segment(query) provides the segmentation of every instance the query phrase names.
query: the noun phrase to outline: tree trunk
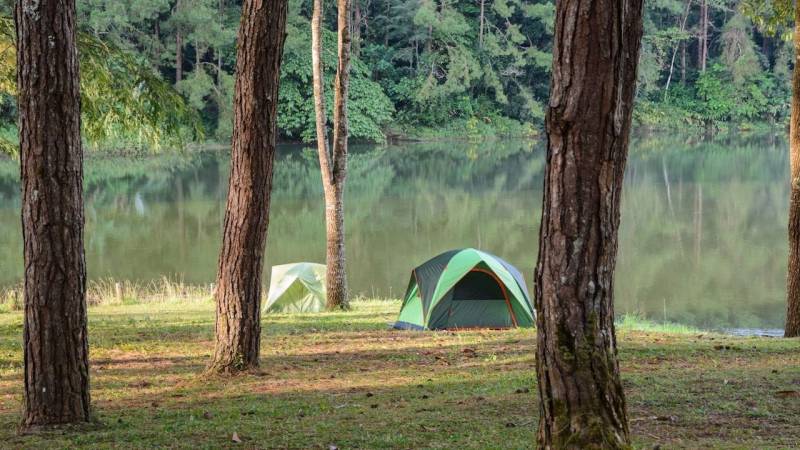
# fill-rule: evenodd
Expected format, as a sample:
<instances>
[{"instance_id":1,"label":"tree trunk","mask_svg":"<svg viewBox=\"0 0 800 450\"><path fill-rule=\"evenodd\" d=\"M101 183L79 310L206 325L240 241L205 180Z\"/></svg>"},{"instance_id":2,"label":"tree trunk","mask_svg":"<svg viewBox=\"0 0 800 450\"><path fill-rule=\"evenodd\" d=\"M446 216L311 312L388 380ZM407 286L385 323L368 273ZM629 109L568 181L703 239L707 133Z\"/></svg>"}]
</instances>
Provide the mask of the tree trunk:
<instances>
[{"instance_id":1,"label":"tree trunk","mask_svg":"<svg viewBox=\"0 0 800 450\"><path fill-rule=\"evenodd\" d=\"M681 45L681 85L685 85L686 81L686 71L687 67L686 50L686 44L684 41Z\"/></svg>"},{"instance_id":2,"label":"tree trunk","mask_svg":"<svg viewBox=\"0 0 800 450\"><path fill-rule=\"evenodd\" d=\"M220 48L215 48L215 52L217 57L217 67L216 82L218 90L221 88L221 80L223 61L223 53ZM224 30L224 20L225 4L224 0L219 0L218 6L218 10L220 23L220 28Z\"/></svg>"},{"instance_id":3,"label":"tree trunk","mask_svg":"<svg viewBox=\"0 0 800 450\"><path fill-rule=\"evenodd\" d=\"M182 35L180 31L176 31L176 65L175 72L176 84L181 83L183 74L182 65L183 57L182 53L183 45Z\"/></svg>"},{"instance_id":4,"label":"tree trunk","mask_svg":"<svg viewBox=\"0 0 800 450\"><path fill-rule=\"evenodd\" d=\"M312 30L312 62L313 84L318 151L325 197L327 241L326 261L327 265L326 279L327 305L329 309L348 307L348 293L346 275L345 253L344 206L343 199L347 172L348 132L347 104L349 81L350 49L351 45L350 30L350 0L338 0L338 64L334 86L333 149L329 151L327 136L327 120L325 112L321 33L322 14L323 8L322 0L314 0L311 26Z\"/></svg>"},{"instance_id":5,"label":"tree trunk","mask_svg":"<svg viewBox=\"0 0 800 450\"><path fill-rule=\"evenodd\" d=\"M703 41L704 19L704 14L703 1L705 0L700 0L698 4L698 18L697 41L696 62L696 66L698 71L701 69L703 62L702 63L703 53Z\"/></svg>"},{"instance_id":6,"label":"tree trunk","mask_svg":"<svg viewBox=\"0 0 800 450\"><path fill-rule=\"evenodd\" d=\"M183 69L182 71L183 55L183 38L180 26L178 26L176 32L176 41L175 78L176 85L182 81ZM176 5L174 10L176 14L180 10L181 6L181 0L177 0Z\"/></svg>"},{"instance_id":7,"label":"tree trunk","mask_svg":"<svg viewBox=\"0 0 800 450\"><path fill-rule=\"evenodd\" d=\"M22 195L22 218L25 268L24 283L25 311L23 333L24 361L24 407L23 428L89 421L90 415L89 370L85 292L86 276L83 236L84 221L82 181L83 169L81 138L79 71L76 44L76 12L74 0L17 0L15 11L17 42L19 127Z\"/></svg>"},{"instance_id":8,"label":"tree trunk","mask_svg":"<svg viewBox=\"0 0 800 450\"><path fill-rule=\"evenodd\" d=\"M479 47L483 49L484 34L485 12L485 0L480 0L480 7L479 30Z\"/></svg>"},{"instance_id":9,"label":"tree trunk","mask_svg":"<svg viewBox=\"0 0 800 450\"><path fill-rule=\"evenodd\" d=\"M353 8L354 24L352 28L353 31L352 36L352 52L356 57L360 56L362 36L361 27L363 18L359 0L355 0L353 4Z\"/></svg>"},{"instance_id":10,"label":"tree trunk","mask_svg":"<svg viewBox=\"0 0 800 450\"><path fill-rule=\"evenodd\" d=\"M681 46L682 42L674 47L670 63L667 81L666 81L665 85L664 100L666 100L670 85L672 79L676 56L680 46ZM681 33L684 31L686 23L690 10L692 0L688 0L685 9L685 11L682 17L678 22Z\"/></svg>"},{"instance_id":11,"label":"tree trunk","mask_svg":"<svg viewBox=\"0 0 800 450\"><path fill-rule=\"evenodd\" d=\"M700 61L700 68L701 72L705 72L707 64L708 54L708 30L709 26L708 7L707 0L703 0L701 8L701 46L700 50L701 54Z\"/></svg>"},{"instance_id":12,"label":"tree trunk","mask_svg":"<svg viewBox=\"0 0 800 450\"><path fill-rule=\"evenodd\" d=\"M790 159L791 191L788 229L789 251L787 285L787 314L785 332L786 337L800 337L800 68L795 64L792 82L792 107L790 125ZM795 26L794 41L795 61L800 60L800 3L795 8Z\"/></svg>"},{"instance_id":13,"label":"tree trunk","mask_svg":"<svg viewBox=\"0 0 800 450\"><path fill-rule=\"evenodd\" d=\"M613 312L613 277L616 260L620 199L626 160L642 30L642 0L599 0L592 2L562 0L557 3L552 77L550 98L546 121L548 144L539 256L535 277L537 320L537 368L540 414L538 439L540 448L628 448L630 443L624 396L619 374Z\"/></svg>"},{"instance_id":14,"label":"tree trunk","mask_svg":"<svg viewBox=\"0 0 800 450\"><path fill-rule=\"evenodd\" d=\"M278 100L280 67L283 51L287 10L287 0L264 2L260 0L245 0L243 4L240 31L238 36L231 165L231 170L217 280L216 344L213 358L207 370L217 373L234 373L258 367L259 361L261 282L264 249L267 232L276 137L276 108Z\"/></svg>"},{"instance_id":15,"label":"tree trunk","mask_svg":"<svg viewBox=\"0 0 800 450\"><path fill-rule=\"evenodd\" d=\"M151 63L154 67L159 68L161 65L161 51L160 22L156 21L154 25L154 34L153 38L154 44L154 58Z\"/></svg>"},{"instance_id":16,"label":"tree trunk","mask_svg":"<svg viewBox=\"0 0 800 450\"><path fill-rule=\"evenodd\" d=\"M705 71L707 67L708 55L709 26L709 6L707 0L704 0L704 37L703 42L704 46L703 51L703 65L702 70Z\"/></svg>"},{"instance_id":17,"label":"tree trunk","mask_svg":"<svg viewBox=\"0 0 800 450\"><path fill-rule=\"evenodd\" d=\"M194 44L195 50L195 70L199 69L202 63L202 53L200 49L198 40L195 40Z\"/></svg>"}]
</instances>

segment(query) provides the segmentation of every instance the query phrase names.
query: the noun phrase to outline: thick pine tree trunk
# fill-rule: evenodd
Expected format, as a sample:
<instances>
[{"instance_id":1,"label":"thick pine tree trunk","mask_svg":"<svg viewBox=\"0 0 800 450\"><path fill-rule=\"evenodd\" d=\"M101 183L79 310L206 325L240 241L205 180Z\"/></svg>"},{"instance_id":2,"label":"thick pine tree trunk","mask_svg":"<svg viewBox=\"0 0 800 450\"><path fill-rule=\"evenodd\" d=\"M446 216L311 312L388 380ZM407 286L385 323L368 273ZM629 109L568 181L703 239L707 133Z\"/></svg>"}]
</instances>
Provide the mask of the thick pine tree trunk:
<instances>
[{"instance_id":1,"label":"thick pine tree trunk","mask_svg":"<svg viewBox=\"0 0 800 450\"><path fill-rule=\"evenodd\" d=\"M327 137L327 120L325 111L321 32L321 27L323 7L322 0L314 0L311 26L312 30L312 67L316 125L318 149L325 199L327 242L326 256L327 270L326 277L327 307L331 309L348 307L348 292L346 274L344 214L344 194L347 171L348 135L347 101L348 97L351 38L350 33L350 0L338 0L338 63L334 87L333 148L330 152Z\"/></svg>"},{"instance_id":2,"label":"thick pine tree trunk","mask_svg":"<svg viewBox=\"0 0 800 450\"><path fill-rule=\"evenodd\" d=\"M88 421L90 417L89 368L85 292L86 274L83 238L84 219L82 182L83 168L80 128L79 72L76 45L76 13L74 0L17 0L15 11L17 38L19 123L22 196L22 216L25 270L24 275L24 407L23 428Z\"/></svg>"},{"instance_id":3,"label":"thick pine tree trunk","mask_svg":"<svg viewBox=\"0 0 800 450\"><path fill-rule=\"evenodd\" d=\"M263 259L268 224L276 135L276 110L278 99L279 78L285 33L287 0L244 0L237 48L236 81L234 105L234 127L232 141L231 170L217 280L216 344L214 354L208 370L217 373L234 373L256 368L259 363L260 317Z\"/></svg>"},{"instance_id":4,"label":"thick pine tree trunk","mask_svg":"<svg viewBox=\"0 0 800 450\"><path fill-rule=\"evenodd\" d=\"M630 443L624 396L620 379L613 319L613 277L616 259L621 189L626 161L642 27L642 0L598 0L589 2L562 0L557 3L551 91L546 124L548 143L539 257L536 270L537 346L537 371L540 403L539 444L541 448L627 448Z\"/></svg>"},{"instance_id":5,"label":"thick pine tree trunk","mask_svg":"<svg viewBox=\"0 0 800 450\"><path fill-rule=\"evenodd\" d=\"M789 220L788 226L789 252L787 284L787 315L785 327L785 337L800 337L800 70L795 63L792 84L792 106L790 126L790 164L791 186ZM796 57L796 61L800 61L800 3L795 7L795 20L794 49Z\"/></svg>"}]
</instances>

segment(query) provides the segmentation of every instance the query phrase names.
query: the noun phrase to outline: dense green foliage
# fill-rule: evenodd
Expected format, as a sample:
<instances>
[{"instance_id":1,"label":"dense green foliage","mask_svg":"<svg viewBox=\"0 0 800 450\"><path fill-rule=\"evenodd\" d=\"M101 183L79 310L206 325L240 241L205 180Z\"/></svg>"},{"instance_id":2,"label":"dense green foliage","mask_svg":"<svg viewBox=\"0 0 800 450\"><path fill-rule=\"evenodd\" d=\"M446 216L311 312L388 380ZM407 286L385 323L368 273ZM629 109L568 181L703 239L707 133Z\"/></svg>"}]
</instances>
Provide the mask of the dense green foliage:
<instances>
[{"instance_id":1,"label":"dense green foliage","mask_svg":"<svg viewBox=\"0 0 800 450\"><path fill-rule=\"evenodd\" d=\"M647 15L641 67L637 117L640 123L656 127L702 126L708 128L726 128L733 124L744 127L766 122L773 123L786 120L789 110L792 46L781 24L771 19L758 8L754 9L754 0L705 0L695 1L660 0L646 3ZM708 21L703 21L702 6L705 2L708 9ZM704 56L702 36L707 33L707 51Z\"/></svg>"},{"instance_id":2,"label":"dense green foliage","mask_svg":"<svg viewBox=\"0 0 800 450\"><path fill-rule=\"evenodd\" d=\"M81 75L82 132L85 139L91 146L110 145L156 149L163 145L181 146L185 141L203 136L198 113L187 105L184 98L147 65L138 59L135 54L123 50L93 35L83 32L78 35ZM17 152L17 138L14 124L16 113L16 59L14 25L4 9L0 19L0 152L13 155Z\"/></svg>"},{"instance_id":3,"label":"dense green foliage","mask_svg":"<svg viewBox=\"0 0 800 450\"><path fill-rule=\"evenodd\" d=\"M542 124L548 92L554 13L554 0L356 0L353 4L353 69L350 105L351 137L357 140L381 141L393 135L478 137L490 135L532 135ZM788 117L792 55L787 26L787 0L656 0L646 2L645 33L640 67L636 114L637 124L653 128L746 128L766 123L781 123ZM113 0L78 0L79 24L84 34L126 52L138 63L148 66L181 93L189 108L200 115L209 138L225 143L231 134L236 38L241 0L139 0L130 3ZM310 0L291 0L282 78L279 126L283 139L308 141L314 138L310 56ZM325 82L332 83L331 71L335 65L335 5L328 1L325 17L324 58L328 74ZM8 128L14 119L13 97L0 98L0 116ZM130 85L105 104L113 112L131 96ZM114 137L114 130L91 129L99 137ZM93 83L84 82L84 89L92 94Z\"/></svg>"}]
</instances>

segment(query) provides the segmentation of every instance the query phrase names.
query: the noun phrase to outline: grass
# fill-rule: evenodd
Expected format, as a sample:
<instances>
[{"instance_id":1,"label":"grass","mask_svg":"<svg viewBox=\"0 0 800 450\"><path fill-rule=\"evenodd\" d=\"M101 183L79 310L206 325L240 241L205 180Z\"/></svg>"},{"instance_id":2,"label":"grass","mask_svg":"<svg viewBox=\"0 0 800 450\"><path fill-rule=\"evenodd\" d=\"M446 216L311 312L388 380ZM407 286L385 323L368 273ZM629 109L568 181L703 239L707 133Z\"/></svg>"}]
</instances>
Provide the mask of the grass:
<instances>
[{"instance_id":1,"label":"grass","mask_svg":"<svg viewBox=\"0 0 800 450\"><path fill-rule=\"evenodd\" d=\"M201 289L176 300L163 296L135 304L128 296L89 308L92 394L97 423L85 428L21 436L15 433L21 410L21 312L8 310L0 315L0 448L330 448L488 448L533 449L537 416L534 364L535 330L440 332L404 332L387 330L399 307L398 301L356 301L352 311L311 315L271 315L263 317L262 372L229 379L206 379L198 376L211 354L213 331L213 305ZM796 340L730 337L655 325L628 318L618 326L621 365L635 445L639 448L795 448L800 445L800 386L800 342ZM107 285L107 294L118 298L116 284ZM232 442L234 431L243 443Z\"/></svg>"}]
</instances>

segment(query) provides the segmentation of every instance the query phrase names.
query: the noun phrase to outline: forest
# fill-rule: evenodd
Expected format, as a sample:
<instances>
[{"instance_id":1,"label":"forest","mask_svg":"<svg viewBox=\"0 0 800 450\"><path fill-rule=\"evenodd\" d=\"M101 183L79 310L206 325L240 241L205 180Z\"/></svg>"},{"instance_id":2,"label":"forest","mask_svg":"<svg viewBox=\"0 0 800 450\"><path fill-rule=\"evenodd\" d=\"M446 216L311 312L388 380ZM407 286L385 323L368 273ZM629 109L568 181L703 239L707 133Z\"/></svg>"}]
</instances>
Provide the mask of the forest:
<instances>
[{"instance_id":1,"label":"forest","mask_svg":"<svg viewBox=\"0 0 800 450\"><path fill-rule=\"evenodd\" d=\"M455 0L359 0L353 2L352 70L350 96L350 137L355 140L381 142L395 138L529 136L541 133L550 77L554 8L552 0ZM789 111L785 98L789 94L792 63L789 29L749 18L748 3L740 0L658 0L644 3L644 28L634 118L637 127L660 130L712 130L767 128L787 124ZM127 54L179 92L187 110L178 117L190 140L226 143L231 135L236 33L242 1L220 0L139 0L131 3L112 0L77 0L79 30ZM314 139L313 106L311 102L310 0L289 1L284 62L282 66L278 123L281 140L306 142ZM140 129L97 135L99 148L152 147L152 140L140 140ZM0 118L5 136L14 141L16 109L11 83L0 84ZM335 8L328 7L324 13L325 66L335 66ZM130 100L119 97L115 107L122 118ZM96 120L108 123L108 117L99 114ZM2 12L10 17L8 6Z\"/></svg>"}]
</instances>

